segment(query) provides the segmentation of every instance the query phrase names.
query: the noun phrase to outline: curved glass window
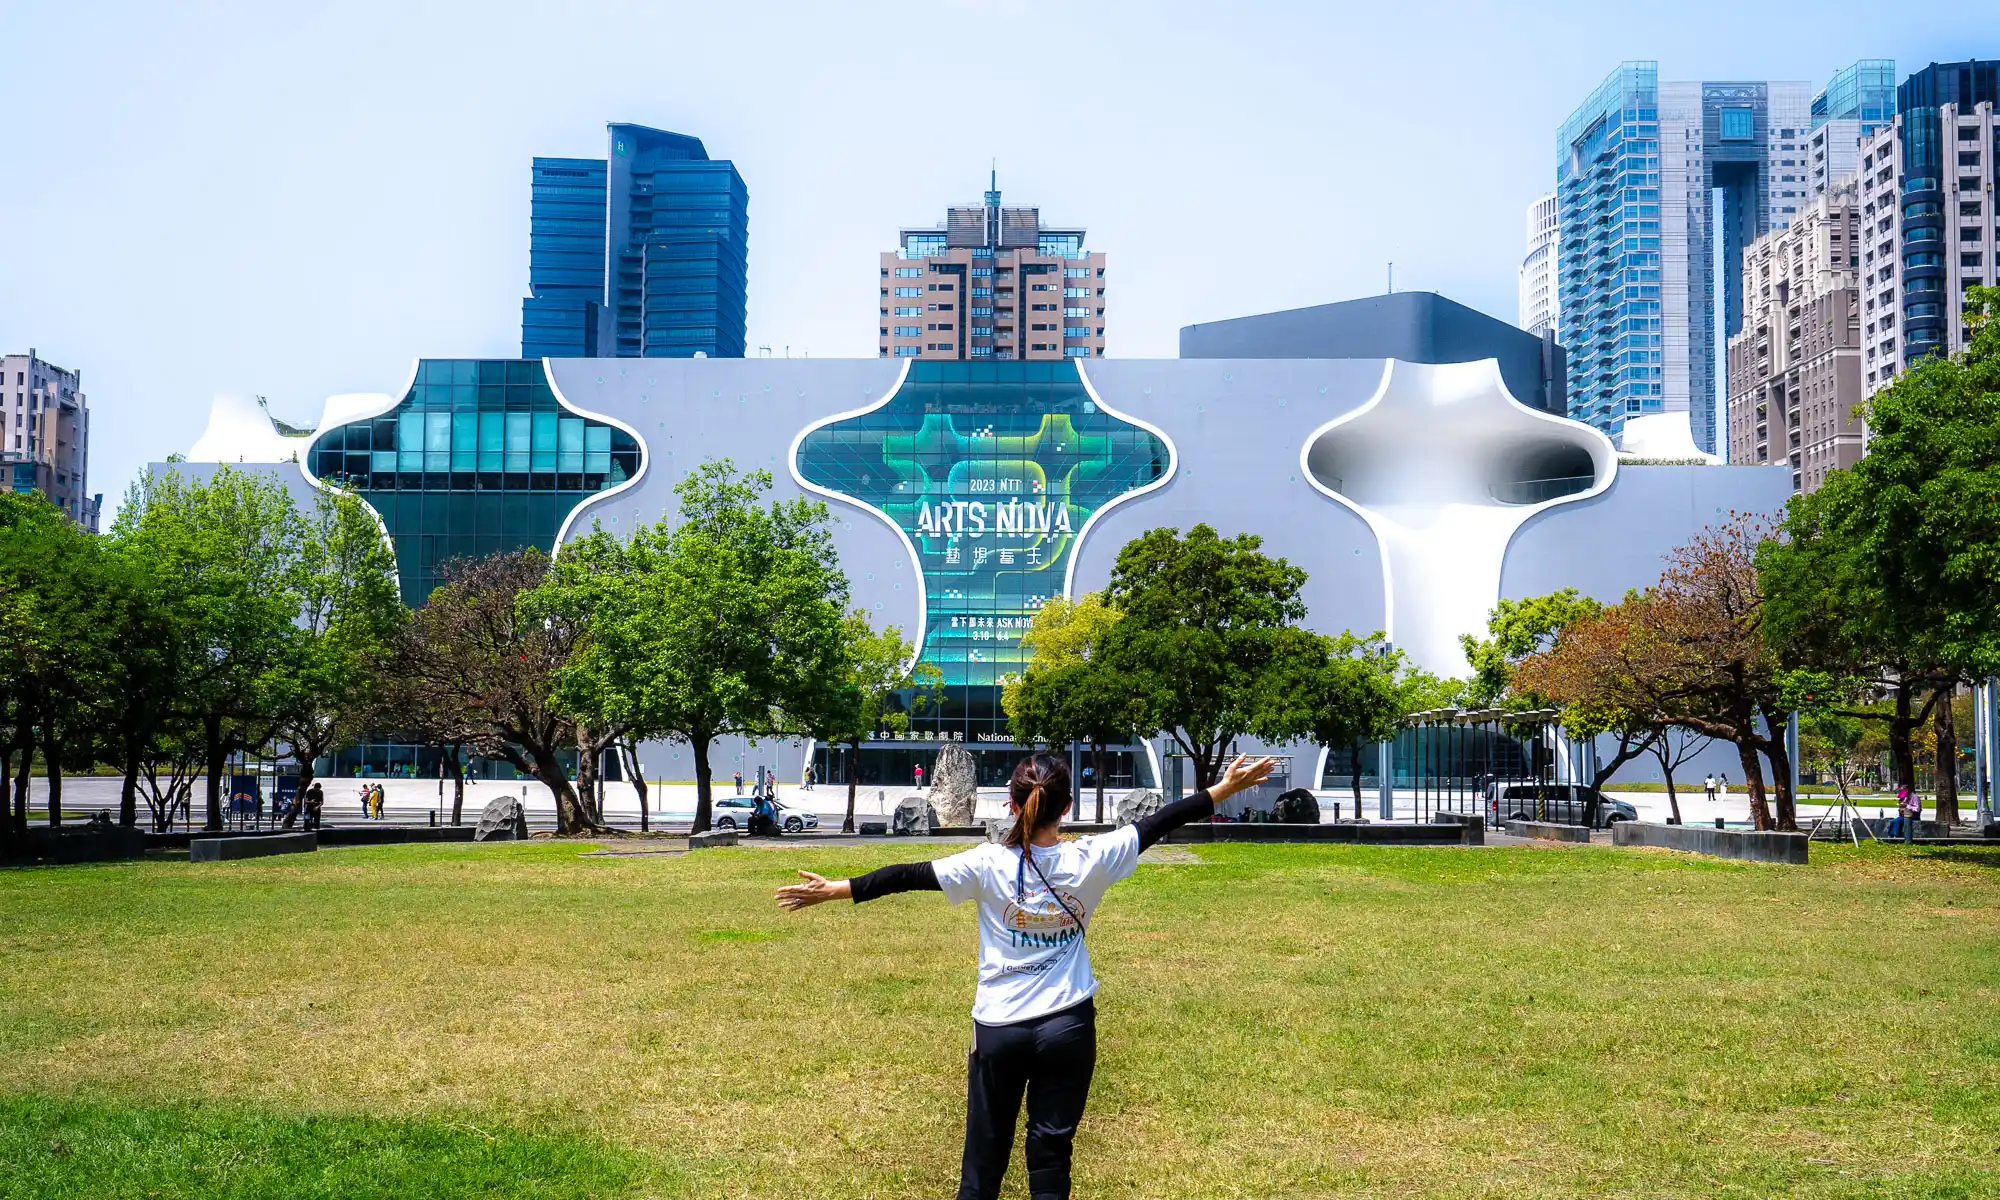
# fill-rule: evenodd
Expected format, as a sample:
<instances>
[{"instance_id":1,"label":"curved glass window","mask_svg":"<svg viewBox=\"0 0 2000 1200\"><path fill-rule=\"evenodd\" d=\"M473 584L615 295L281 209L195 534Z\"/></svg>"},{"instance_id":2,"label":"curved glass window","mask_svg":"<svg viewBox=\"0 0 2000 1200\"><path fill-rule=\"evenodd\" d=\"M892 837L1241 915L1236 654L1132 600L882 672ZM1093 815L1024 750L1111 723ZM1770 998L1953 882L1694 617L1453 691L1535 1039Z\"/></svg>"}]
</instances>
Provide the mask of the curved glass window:
<instances>
[{"instance_id":1,"label":"curved glass window","mask_svg":"<svg viewBox=\"0 0 2000 1200\"><path fill-rule=\"evenodd\" d=\"M1941 265L1942 260L1940 255L1934 252L1918 252L1905 255L1903 261L1904 266L1912 268Z\"/></svg>"},{"instance_id":2,"label":"curved glass window","mask_svg":"<svg viewBox=\"0 0 2000 1200\"><path fill-rule=\"evenodd\" d=\"M445 562L534 546L550 552L563 521L582 502L637 475L642 457L636 438L619 428L560 407L539 360L424 360L406 396L388 413L324 430L313 439L309 467L320 480L352 490L379 513L394 544L404 601L414 607L429 595Z\"/></svg>"},{"instance_id":3,"label":"curved glass window","mask_svg":"<svg viewBox=\"0 0 2000 1200\"><path fill-rule=\"evenodd\" d=\"M1171 453L1161 437L1097 407L1073 362L914 361L900 390L873 410L811 429L798 443L794 469L808 483L883 514L904 533L917 555L928 617L919 642L923 657L944 672L947 697L944 712L919 715L912 721L922 739L1011 742L999 700L1002 677L1021 671L1028 660L1019 642L1035 612L1049 597L1061 594L1077 538L1090 518L1124 496L1165 478Z\"/></svg>"}]
</instances>

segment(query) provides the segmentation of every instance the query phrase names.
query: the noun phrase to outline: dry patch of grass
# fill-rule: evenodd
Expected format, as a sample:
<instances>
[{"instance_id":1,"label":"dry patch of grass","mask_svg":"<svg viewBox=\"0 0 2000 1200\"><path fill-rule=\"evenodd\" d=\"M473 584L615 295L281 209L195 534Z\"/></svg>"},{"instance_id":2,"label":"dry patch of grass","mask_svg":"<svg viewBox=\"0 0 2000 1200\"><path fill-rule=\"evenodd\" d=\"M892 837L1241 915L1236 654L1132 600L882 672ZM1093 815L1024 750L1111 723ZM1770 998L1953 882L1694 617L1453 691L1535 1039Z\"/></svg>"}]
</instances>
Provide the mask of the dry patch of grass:
<instances>
[{"instance_id":1,"label":"dry patch of grass","mask_svg":"<svg viewBox=\"0 0 2000 1200\"><path fill-rule=\"evenodd\" d=\"M2000 1190L2000 856L1986 851L1816 848L1813 867L1784 868L1585 847L1566 852L1223 845L1196 849L1202 870L1147 865L1105 903L1089 941L1102 980L1099 1074L1079 1148L1080 1196L1975 1196ZM615 1148L629 1195L936 1197L955 1180L972 975L973 916L929 894L780 915L768 897L796 866L841 876L932 848L757 847L656 858L581 857L575 844L357 848L199 868L168 861L0 874L0 1097L133 1110L173 1106L380 1121ZM0 1107L0 1197L7 1186L9 1112Z\"/></svg>"}]
</instances>

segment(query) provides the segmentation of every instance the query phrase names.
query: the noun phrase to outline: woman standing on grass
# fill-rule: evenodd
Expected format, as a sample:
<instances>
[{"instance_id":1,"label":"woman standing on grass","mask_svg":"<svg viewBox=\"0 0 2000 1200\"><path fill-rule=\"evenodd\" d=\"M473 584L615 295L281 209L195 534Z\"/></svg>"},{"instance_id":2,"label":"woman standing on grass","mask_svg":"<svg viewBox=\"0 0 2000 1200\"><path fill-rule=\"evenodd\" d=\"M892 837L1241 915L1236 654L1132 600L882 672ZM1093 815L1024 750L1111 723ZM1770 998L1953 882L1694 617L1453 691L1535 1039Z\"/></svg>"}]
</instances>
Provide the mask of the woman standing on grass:
<instances>
[{"instance_id":1,"label":"woman standing on grass","mask_svg":"<svg viewBox=\"0 0 2000 1200\"><path fill-rule=\"evenodd\" d=\"M1085 1105L1095 1061L1095 980L1084 943L1089 919L1109 886L1133 873L1139 854L1177 826L1212 818L1218 804L1269 776L1274 760L1237 758L1217 784L1116 831L1062 842L1059 821L1073 801L1068 767L1056 755L1038 753L1018 763L1008 787L1015 823L1001 844L986 844L936 861L892 865L853 879L834 881L800 870L805 882L778 889L777 902L787 912L843 897L859 903L901 891L941 890L950 902L979 901L980 958L972 1049L968 1057L968 1113L958 1200L993 1200L999 1195L1024 1091L1027 1101L1026 1159L1032 1200L1068 1200L1072 1142Z\"/></svg>"}]
</instances>

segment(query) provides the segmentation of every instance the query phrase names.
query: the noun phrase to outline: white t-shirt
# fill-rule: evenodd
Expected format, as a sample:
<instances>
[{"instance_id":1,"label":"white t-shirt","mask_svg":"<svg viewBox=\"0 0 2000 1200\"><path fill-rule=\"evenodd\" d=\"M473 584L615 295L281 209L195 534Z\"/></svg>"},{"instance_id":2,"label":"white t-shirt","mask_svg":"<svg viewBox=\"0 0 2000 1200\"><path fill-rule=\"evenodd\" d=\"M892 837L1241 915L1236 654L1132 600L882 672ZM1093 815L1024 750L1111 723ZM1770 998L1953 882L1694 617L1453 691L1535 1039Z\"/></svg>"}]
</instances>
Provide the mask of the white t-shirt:
<instances>
[{"instance_id":1,"label":"white t-shirt","mask_svg":"<svg viewBox=\"0 0 2000 1200\"><path fill-rule=\"evenodd\" d=\"M978 901L981 951L978 985L972 1015L978 1024L997 1025L1019 1022L1071 1007L1093 996L1097 988L1078 916L1087 924L1108 887L1134 872L1139 854L1138 829L1128 826L1108 833L1084 837L1045 848L1029 847L1041 875L1023 861L1020 849L991 843L933 862L940 887L950 902Z\"/></svg>"}]
</instances>

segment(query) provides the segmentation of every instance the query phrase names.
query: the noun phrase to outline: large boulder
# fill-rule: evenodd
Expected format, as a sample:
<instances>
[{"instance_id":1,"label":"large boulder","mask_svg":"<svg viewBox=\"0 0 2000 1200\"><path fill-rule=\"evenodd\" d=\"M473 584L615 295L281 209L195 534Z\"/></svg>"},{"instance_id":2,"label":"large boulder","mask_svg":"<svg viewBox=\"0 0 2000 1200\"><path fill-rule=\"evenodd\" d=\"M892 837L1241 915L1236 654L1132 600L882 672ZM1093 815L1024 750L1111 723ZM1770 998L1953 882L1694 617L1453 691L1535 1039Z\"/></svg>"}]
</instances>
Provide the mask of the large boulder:
<instances>
[{"instance_id":1,"label":"large boulder","mask_svg":"<svg viewBox=\"0 0 2000 1200\"><path fill-rule=\"evenodd\" d=\"M499 840L527 840L528 832L524 806L517 796L500 796L491 801L484 807L474 832L474 841Z\"/></svg>"},{"instance_id":2,"label":"large boulder","mask_svg":"<svg viewBox=\"0 0 2000 1200\"><path fill-rule=\"evenodd\" d=\"M959 743L946 743L936 756L931 777L930 800L942 824L948 826L968 826L974 824L977 796L975 765L971 755Z\"/></svg>"},{"instance_id":3,"label":"large boulder","mask_svg":"<svg viewBox=\"0 0 2000 1200\"><path fill-rule=\"evenodd\" d=\"M1117 826L1129 825L1160 810L1164 804L1159 794L1149 789L1139 788L1128 792L1117 801L1115 813Z\"/></svg>"},{"instance_id":4,"label":"large boulder","mask_svg":"<svg viewBox=\"0 0 2000 1200\"><path fill-rule=\"evenodd\" d=\"M898 804L891 817L890 832L895 835L926 835L939 826L938 814L922 795L914 795L905 798Z\"/></svg>"},{"instance_id":5,"label":"large boulder","mask_svg":"<svg viewBox=\"0 0 2000 1200\"><path fill-rule=\"evenodd\" d=\"M1318 800L1308 789L1296 788L1281 794L1274 804L1272 820L1277 823L1292 824L1320 824L1321 816Z\"/></svg>"}]
</instances>

